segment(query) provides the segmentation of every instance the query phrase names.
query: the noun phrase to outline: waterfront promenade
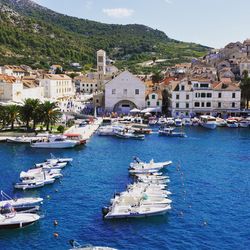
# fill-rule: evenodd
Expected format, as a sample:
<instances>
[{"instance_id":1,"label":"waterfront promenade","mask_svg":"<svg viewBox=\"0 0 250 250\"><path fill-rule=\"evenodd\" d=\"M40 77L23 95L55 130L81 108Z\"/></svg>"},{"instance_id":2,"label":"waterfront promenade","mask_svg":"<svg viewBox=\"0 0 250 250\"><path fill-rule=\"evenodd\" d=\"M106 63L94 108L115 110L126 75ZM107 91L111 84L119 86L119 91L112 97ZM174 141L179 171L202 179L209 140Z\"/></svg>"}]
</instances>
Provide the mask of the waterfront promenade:
<instances>
[{"instance_id":1,"label":"waterfront promenade","mask_svg":"<svg viewBox=\"0 0 250 250\"><path fill-rule=\"evenodd\" d=\"M66 134L70 134L70 133L74 134L78 134L82 135L82 136L84 140L89 140L91 136L92 136L102 123L102 118L97 118L94 122L87 125L83 127L80 127L75 125L68 129L65 133Z\"/></svg>"}]
</instances>

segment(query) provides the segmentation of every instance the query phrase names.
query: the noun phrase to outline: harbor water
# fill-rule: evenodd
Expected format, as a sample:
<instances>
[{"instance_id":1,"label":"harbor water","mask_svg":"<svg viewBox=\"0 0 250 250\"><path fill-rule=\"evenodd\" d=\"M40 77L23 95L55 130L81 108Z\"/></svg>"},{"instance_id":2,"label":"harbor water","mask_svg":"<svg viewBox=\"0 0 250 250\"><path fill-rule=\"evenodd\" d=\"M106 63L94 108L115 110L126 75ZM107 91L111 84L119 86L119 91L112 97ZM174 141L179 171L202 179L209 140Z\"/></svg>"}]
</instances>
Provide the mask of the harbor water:
<instances>
[{"instance_id":1,"label":"harbor water","mask_svg":"<svg viewBox=\"0 0 250 250\"><path fill-rule=\"evenodd\" d=\"M45 199L42 208L43 218L36 224L20 230L0 230L0 250L21 250L70 249L68 241L74 239L81 243L114 247L118 249L249 249L250 243L250 230L249 226L250 206L250 129L238 129L218 128L214 131L195 127L186 129L187 138L170 138L154 134L146 136L145 141L126 140L110 137L93 136L88 144L75 149L63 150L55 150L33 149L26 145L0 144L0 189L12 196L40 196ZM111 220L107 221L102 219L101 207L107 205L114 192L122 191L131 180L128 175L128 166L134 156L138 156L143 160L167 161L172 159L173 163L164 173L170 177L169 189L172 193L172 209L164 216L140 219ZM14 191L13 183L18 181L19 173L23 170L27 170L35 163L40 162L49 157L51 152L59 157L71 157L75 160L62 171L64 177L55 183L33 191ZM58 225L54 226L53 220L57 220ZM58 233L58 237L54 237L54 232Z\"/></svg>"}]
</instances>

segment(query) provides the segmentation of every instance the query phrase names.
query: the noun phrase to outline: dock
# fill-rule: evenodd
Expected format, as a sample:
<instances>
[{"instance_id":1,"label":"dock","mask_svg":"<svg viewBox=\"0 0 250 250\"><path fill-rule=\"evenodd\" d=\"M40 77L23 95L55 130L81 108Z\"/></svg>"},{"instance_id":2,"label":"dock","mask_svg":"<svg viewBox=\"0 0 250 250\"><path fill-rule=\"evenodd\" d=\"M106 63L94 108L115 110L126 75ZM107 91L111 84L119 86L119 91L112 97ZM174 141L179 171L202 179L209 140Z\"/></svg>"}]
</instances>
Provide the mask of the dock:
<instances>
[{"instance_id":1,"label":"dock","mask_svg":"<svg viewBox=\"0 0 250 250\"><path fill-rule=\"evenodd\" d=\"M89 140L90 138L95 132L98 129L102 122L102 118L97 118L94 122L83 127L75 126L73 126L67 130L64 134L78 134L82 135L83 139L85 140Z\"/></svg>"}]
</instances>

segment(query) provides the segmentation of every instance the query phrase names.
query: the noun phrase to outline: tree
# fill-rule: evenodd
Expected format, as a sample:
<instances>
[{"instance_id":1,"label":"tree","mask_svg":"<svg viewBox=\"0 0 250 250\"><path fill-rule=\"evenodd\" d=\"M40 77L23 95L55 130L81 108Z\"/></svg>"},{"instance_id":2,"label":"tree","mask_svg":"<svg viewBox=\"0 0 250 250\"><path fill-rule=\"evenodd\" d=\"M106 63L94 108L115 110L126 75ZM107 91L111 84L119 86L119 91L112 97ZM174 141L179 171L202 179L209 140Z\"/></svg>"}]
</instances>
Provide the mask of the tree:
<instances>
[{"instance_id":1,"label":"tree","mask_svg":"<svg viewBox=\"0 0 250 250\"><path fill-rule=\"evenodd\" d=\"M162 111L164 114L168 114L169 113L170 101L170 94L168 90L166 89L165 88L162 92Z\"/></svg>"},{"instance_id":2,"label":"tree","mask_svg":"<svg viewBox=\"0 0 250 250\"><path fill-rule=\"evenodd\" d=\"M61 113L58 108L55 102L45 101L41 106L42 115L44 124L45 124L47 132L49 130L49 126L53 124L58 121L61 115Z\"/></svg>"},{"instance_id":3,"label":"tree","mask_svg":"<svg viewBox=\"0 0 250 250\"><path fill-rule=\"evenodd\" d=\"M7 120L8 124L11 124L11 130L14 130L14 124L17 120L18 121L20 109L19 106L15 105L10 105L6 107L7 111L6 109L7 115Z\"/></svg>"},{"instance_id":4,"label":"tree","mask_svg":"<svg viewBox=\"0 0 250 250\"><path fill-rule=\"evenodd\" d=\"M244 70L246 71L243 71L243 78L240 84L241 91L241 95L243 107L244 109L246 106L247 110L249 108L250 94L250 79L248 75L248 71Z\"/></svg>"},{"instance_id":5,"label":"tree","mask_svg":"<svg viewBox=\"0 0 250 250\"><path fill-rule=\"evenodd\" d=\"M159 72L156 72L156 73L152 75L152 82L155 83L159 83L162 79L163 81L163 74L162 76L161 72L157 71Z\"/></svg>"}]
</instances>

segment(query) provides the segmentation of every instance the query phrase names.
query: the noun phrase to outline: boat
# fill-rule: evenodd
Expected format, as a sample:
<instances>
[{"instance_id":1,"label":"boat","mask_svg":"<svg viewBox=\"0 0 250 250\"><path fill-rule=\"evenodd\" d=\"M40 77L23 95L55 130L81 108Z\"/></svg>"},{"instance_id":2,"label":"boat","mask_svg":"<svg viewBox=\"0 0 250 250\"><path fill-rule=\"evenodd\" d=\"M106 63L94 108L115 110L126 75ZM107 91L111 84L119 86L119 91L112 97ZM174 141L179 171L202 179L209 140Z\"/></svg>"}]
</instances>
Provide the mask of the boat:
<instances>
[{"instance_id":1,"label":"boat","mask_svg":"<svg viewBox=\"0 0 250 250\"><path fill-rule=\"evenodd\" d=\"M104 219L111 219L132 218L140 218L154 216L164 215L167 211L171 209L171 205L160 206L156 206L150 205L152 206L142 205L135 206L127 205L113 205L110 207L104 207L102 211Z\"/></svg>"},{"instance_id":2,"label":"boat","mask_svg":"<svg viewBox=\"0 0 250 250\"><path fill-rule=\"evenodd\" d=\"M227 127L232 128L238 128L239 126L238 122L236 121L238 120L231 119L227 119Z\"/></svg>"},{"instance_id":3,"label":"boat","mask_svg":"<svg viewBox=\"0 0 250 250\"><path fill-rule=\"evenodd\" d=\"M145 135L139 134L135 134L131 132L126 132L125 130L121 131L120 130L116 130L114 133L115 136L119 138L126 139L136 139L141 140L145 139Z\"/></svg>"},{"instance_id":4,"label":"boat","mask_svg":"<svg viewBox=\"0 0 250 250\"><path fill-rule=\"evenodd\" d=\"M242 128L248 128L250 124L250 120L248 119L241 119L243 120L239 121L239 127Z\"/></svg>"},{"instance_id":5,"label":"boat","mask_svg":"<svg viewBox=\"0 0 250 250\"><path fill-rule=\"evenodd\" d=\"M227 122L223 119L218 117L216 119L217 126L220 127L226 127L227 126Z\"/></svg>"},{"instance_id":6,"label":"boat","mask_svg":"<svg viewBox=\"0 0 250 250\"><path fill-rule=\"evenodd\" d=\"M184 124L182 124L182 119L178 118L176 118L175 121L175 125L176 127L180 127Z\"/></svg>"},{"instance_id":7,"label":"boat","mask_svg":"<svg viewBox=\"0 0 250 250\"><path fill-rule=\"evenodd\" d=\"M28 144L32 142L32 139L31 138L22 136L23 137L16 137L12 138L12 137L7 138L6 142L7 141L9 143L14 143L21 144L25 143L23 144Z\"/></svg>"},{"instance_id":8,"label":"boat","mask_svg":"<svg viewBox=\"0 0 250 250\"><path fill-rule=\"evenodd\" d=\"M132 123L131 128L134 132L136 134L150 134L152 133L152 129L147 126L149 125L143 124L133 124Z\"/></svg>"},{"instance_id":9,"label":"boat","mask_svg":"<svg viewBox=\"0 0 250 250\"><path fill-rule=\"evenodd\" d=\"M13 229L22 228L26 226L30 225L34 223L40 219L40 216L36 214L30 213L17 213L11 205L7 203L2 208L1 206L0 215L0 229Z\"/></svg>"},{"instance_id":10,"label":"boat","mask_svg":"<svg viewBox=\"0 0 250 250\"><path fill-rule=\"evenodd\" d=\"M192 126L199 126L200 125L200 121L197 117L194 117L192 120L191 118Z\"/></svg>"},{"instance_id":11,"label":"boat","mask_svg":"<svg viewBox=\"0 0 250 250\"><path fill-rule=\"evenodd\" d=\"M63 135L67 137L67 140L78 141L80 145L86 144L87 140L83 138L84 137L80 134L76 133L68 133Z\"/></svg>"},{"instance_id":12,"label":"boat","mask_svg":"<svg viewBox=\"0 0 250 250\"><path fill-rule=\"evenodd\" d=\"M50 161L45 161L47 162L37 163L36 162L35 167L38 168L47 168L60 169L64 168L67 164L67 162L62 162L54 161L56 162Z\"/></svg>"},{"instance_id":13,"label":"boat","mask_svg":"<svg viewBox=\"0 0 250 250\"><path fill-rule=\"evenodd\" d=\"M49 170L39 169L40 170L39 172L31 171L26 172L22 171L20 174L20 180L25 181L25 180L36 179L57 179L63 176L60 172L54 172L53 170Z\"/></svg>"},{"instance_id":14,"label":"boat","mask_svg":"<svg viewBox=\"0 0 250 250\"><path fill-rule=\"evenodd\" d=\"M210 129L215 129L217 126L216 118L212 116L208 115L204 115L200 116L200 125L205 128Z\"/></svg>"},{"instance_id":15,"label":"boat","mask_svg":"<svg viewBox=\"0 0 250 250\"><path fill-rule=\"evenodd\" d=\"M73 240L70 240L69 242L72 248L69 250L76 250L74 249L81 250L116 250L118 249L108 247L100 246L85 245L84 247L84 245L80 245L77 241Z\"/></svg>"},{"instance_id":16,"label":"boat","mask_svg":"<svg viewBox=\"0 0 250 250\"><path fill-rule=\"evenodd\" d=\"M158 162L154 162L153 158L149 163L148 163L141 161L138 157L134 157L134 161L131 163L130 164L130 169L134 169L150 170L154 170L154 169L158 170L164 167L166 167L172 164L172 161Z\"/></svg>"},{"instance_id":17,"label":"boat","mask_svg":"<svg viewBox=\"0 0 250 250\"><path fill-rule=\"evenodd\" d=\"M182 124L185 126L191 126L192 124L192 122L190 118L185 118L182 120Z\"/></svg>"},{"instance_id":18,"label":"boat","mask_svg":"<svg viewBox=\"0 0 250 250\"><path fill-rule=\"evenodd\" d=\"M175 125L175 121L174 118L170 117L167 117L166 120L166 124L165 122L166 126L174 126Z\"/></svg>"},{"instance_id":19,"label":"boat","mask_svg":"<svg viewBox=\"0 0 250 250\"><path fill-rule=\"evenodd\" d=\"M160 117L158 120L157 124L161 125L166 124L167 120L165 117Z\"/></svg>"},{"instance_id":20,"label":"boat","mask_svg":"<svg viewBox=\"0 0 250 250\"><path fill-rule=\"evenodd\" d=\"M171 127L166 127L164 128L160 128L158 132L160 134L158 135L163 135L171 137L186 137L186 134L184 132L180 131L173 131L176 129Z\"/></svg>"},{"instance_id":21,"label":"boat","mask_svg":"<svg viewBox=\"0 0 250 250\"><path fill-rule=\"evenodd\" d=\"M16 211L25 211L30 210L35 208L36 210L38 209L40 204L42 204L43 200L42 198L24 197L26 198L12 198L8 195L2 191L0 192L1 196L0 207L4 207L6 204L10 204L15 210Z\"/></svg>"},{"instance_id":22,"label":"boat","mask_svg":"<svg viewBox=\"0 0 250 250\"><path fill-rule=\"evenodd\" d=\"M39 188L44 186L44 181L34 181L32 182L25 183L23 182L17 183L13 186L17 189L21 189L23 190L30 189L34 189Z\"/></svg>"},{"instance_id":23,"label":"boat","mask_svg":"<svg viewBox=\"0 0 250 250\"><path fill-rule=\"evenodd\" d=\"M66 136L60 135L53 135L55 136L50 136L44 141L40 141L33 143L31 143L31 147L36 148L72 148L80 144L78 140L68 140Z\"/></svg>"}]
</instances>

